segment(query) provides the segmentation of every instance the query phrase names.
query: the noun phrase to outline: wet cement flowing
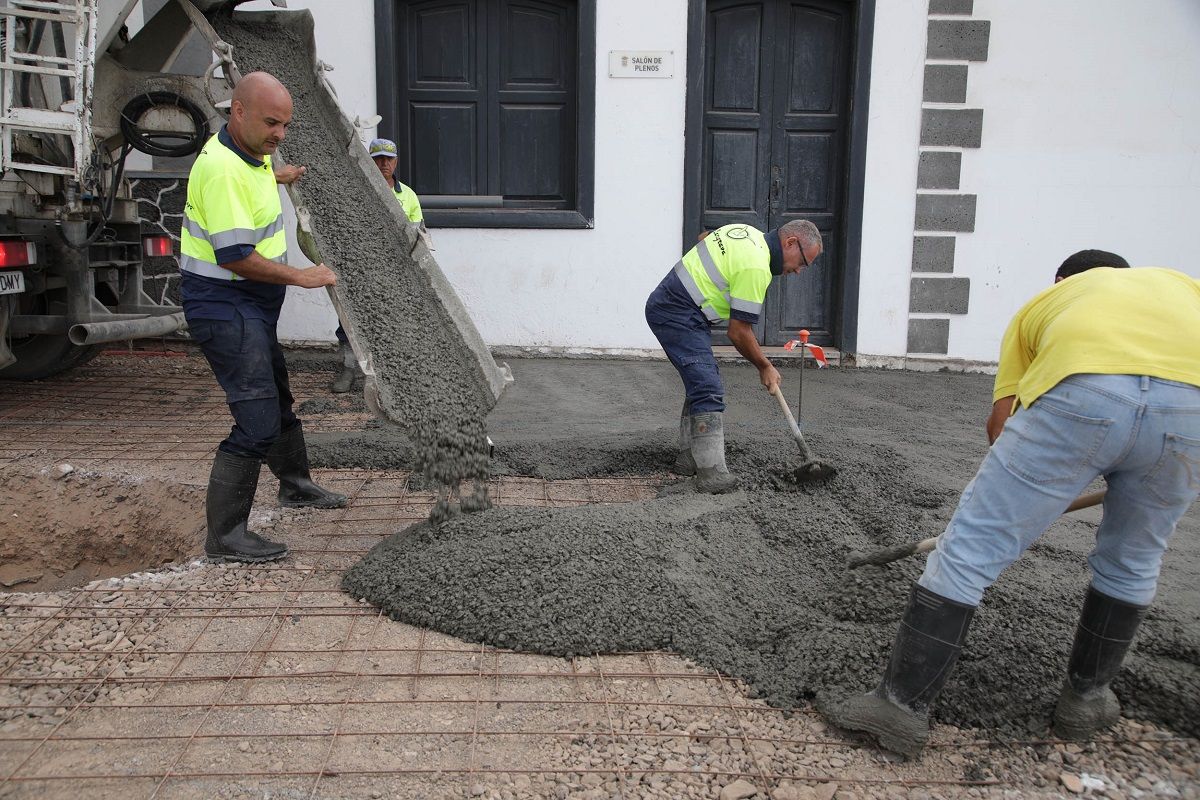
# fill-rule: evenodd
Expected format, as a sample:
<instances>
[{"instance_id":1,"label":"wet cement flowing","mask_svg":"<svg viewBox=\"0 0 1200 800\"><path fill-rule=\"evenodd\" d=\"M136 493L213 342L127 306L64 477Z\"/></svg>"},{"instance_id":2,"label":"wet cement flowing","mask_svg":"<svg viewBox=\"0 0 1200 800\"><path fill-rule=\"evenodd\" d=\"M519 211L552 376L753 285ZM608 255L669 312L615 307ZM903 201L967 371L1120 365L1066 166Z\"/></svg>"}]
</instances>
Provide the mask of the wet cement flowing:
<instances>
[{"instance_id":1,"label":"wet cement flowing","mask_svg":"<svg viewBox=\"0 0 1200 800\"><path fill-rule=\"evenodd\" d=\"M499 508L433 526L423 524L397 532L346 574L344 589L377 605L394 618L500 647L559 655L667 649L744 680L765 700L786 707L808 699L820 703L872 688L882 671L912 581L920 574L924 557L851 571L844 566L849 554L940 533L984 451L982 421L990 403L988 377L824 370L806 380L807 435L816 454L840 467L839 476L824 486L796 488L780 478L796 463L795 447L769 397L757 387L753 370L727 367L729 460L747 488L723 497L695 495L684 482L668 486L658 499L626 504L555 509ZM1000 737L1043 737L1057 696L1088 577L1086 561L1099 511L1094 509L1061 519L988 593L972 627L966 650L933 715L954 725L981 727ZM519 381L489 421L501 452L518 441L516 466L541 453L528 472L573 477L661 472L671 458L678 381L667 365L514 363ZM1166 564L1159 598L1115 687L1128 715L1162 722L1191 735L1200 734L1200 594L1195 590L1200 522L1195 511L1186 516ZM641 401L615 420L610 411L620 396ZM566 384L574 387L568 399L547 389ZM582 441L582 457L570 456Z\"/></svg>"},{"instance_id":2,"label":"wet cement flowing","mask_svg":"<svg viewBox=\"0 0 1200 800\"><path fill-rule=\"evenodd\" d=\"M346 151L355 134L327 100L327 90L319 85L311 52L311 18L305 13L275 13L250 17L224 11L211 16L216 31L234 47L234 58L243 74L261 70L273 74L292 92L295 116L278 156L308 169L294 189L311 214L314 238L323 258L338 276L344 321L372 356L381 406L386 417L404 427L413 442L413 465L430 481L450 488L462 482L475 488L475 494L463 497L463 508L487 506L486 492L480 488L488 473L486 431L482 421L494 402L488 382L428 274L411 254L414 238L371 184L373 180ZM444 503L434 513L445 513Z\"/></svg>"}]
</instances>

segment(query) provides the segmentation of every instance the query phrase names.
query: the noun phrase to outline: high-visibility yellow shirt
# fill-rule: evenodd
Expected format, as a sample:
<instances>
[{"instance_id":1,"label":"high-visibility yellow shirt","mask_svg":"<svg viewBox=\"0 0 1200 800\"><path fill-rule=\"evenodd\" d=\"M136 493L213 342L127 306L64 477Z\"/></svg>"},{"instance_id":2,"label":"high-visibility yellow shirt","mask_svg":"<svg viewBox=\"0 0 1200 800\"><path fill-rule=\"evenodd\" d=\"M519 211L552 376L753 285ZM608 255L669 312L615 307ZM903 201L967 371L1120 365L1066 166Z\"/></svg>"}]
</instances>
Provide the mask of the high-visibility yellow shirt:
<instances>
[{"instance_id":1,"label":"high-visibility yellow shirt","mask_svg":"<svg viewBox=\"0 0 1200 800\"><path fill-rule=\"evenodd\" d=\"M417 194L409 187L398 180L394 180L393 190L396 197L410 222L421 222L423 219L423 214Z\"/></svg>"},{"instance_id":2,"label":"high-visibility yellow shirt","mask_svg":"<svg viewBox=\"0 0 1200 800\"><path fill-rule=\"evenodd\" d=\"M189 177L181 236L181 270L210 278L233 281L244 280L222 265L244 258L253 250L270 260L285 264L287 246L280 198L269 155L260 162L235 148L226 129L210 138L193 164Z\"/></svg>"},{"instance_id":3,"label":"high-visibility yellow shirt","mask_svg":"<svg viewBox=\"0 0 1200 800\"><path fill-rule=\"evenodd\" d=\"M714 230L687 253L675 267L675 271L687 292L711 323L734 318L754 324L758 320L772 276L770 270L770 252L763 233L749 225L729 224Z\"/></svg>"},{"instance_id":4,"label":"high-visibility yellow shirt","mask_svg":"<svg viewBox=\"0 0 1200 800\"><path fill-rule=\"evenodd\" d=\"M1183 273L1165 268L1115 268L1101 267L1071 276L1038 294L1015 315L1004 334L993 396L994 401L1014 394L1026 408L1065 378L1077 374L1118 374L1145 375L1200 386L1200 282Z\"/></svg>"}]
</instances>

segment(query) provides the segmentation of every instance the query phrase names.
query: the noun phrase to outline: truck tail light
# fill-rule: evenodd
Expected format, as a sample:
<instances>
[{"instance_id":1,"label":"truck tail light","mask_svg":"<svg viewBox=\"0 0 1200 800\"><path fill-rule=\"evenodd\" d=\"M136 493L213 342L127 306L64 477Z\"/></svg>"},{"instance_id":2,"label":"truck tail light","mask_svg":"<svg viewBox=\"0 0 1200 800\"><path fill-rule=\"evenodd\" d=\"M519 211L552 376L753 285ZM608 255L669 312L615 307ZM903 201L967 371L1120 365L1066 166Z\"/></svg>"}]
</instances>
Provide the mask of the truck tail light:
<instances>
[{"instance_id":1,"label":"truck tail light","mask_svg":"<svg viewBox=\"0 0 1200 800\"><path fill-rule=\"evenodd\" d=\"M0 241L0 268L8 268L28 266L37 264L36 248L33 242L23 240L9 239Z\"/></svg>"},{"instance_id":2,"label":"truck tail light","mask_svg":"<svg viewBox=\"0 0 1200 800\"><path fill-rule=\"evenodd\" d=\"M142 238L143 246L143 252L145 257L169 257L173 255L173 245L170 236L145 236Z\"/></svg>"}]
</instances>

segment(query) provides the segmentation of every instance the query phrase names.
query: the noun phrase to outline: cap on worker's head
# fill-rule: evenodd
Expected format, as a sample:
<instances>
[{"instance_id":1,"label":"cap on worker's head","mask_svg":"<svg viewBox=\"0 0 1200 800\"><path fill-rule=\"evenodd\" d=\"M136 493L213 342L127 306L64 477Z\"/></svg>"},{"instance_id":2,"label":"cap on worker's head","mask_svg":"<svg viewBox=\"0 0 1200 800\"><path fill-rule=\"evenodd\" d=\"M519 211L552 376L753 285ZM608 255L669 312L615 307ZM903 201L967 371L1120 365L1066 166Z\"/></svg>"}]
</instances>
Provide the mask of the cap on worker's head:
<instances>
[{"instance_id":1,"label":"cap on worker's head","mask_svg":"<svg viewBox=\"0 0 1200 800\"><path fill-rule=\"evenodd\" d=\"M369 154L371 158L382 157L397 157L397 148L395 143L389 139L378 138L371 141L369 145Z\"/></svg>"}]
</instances>

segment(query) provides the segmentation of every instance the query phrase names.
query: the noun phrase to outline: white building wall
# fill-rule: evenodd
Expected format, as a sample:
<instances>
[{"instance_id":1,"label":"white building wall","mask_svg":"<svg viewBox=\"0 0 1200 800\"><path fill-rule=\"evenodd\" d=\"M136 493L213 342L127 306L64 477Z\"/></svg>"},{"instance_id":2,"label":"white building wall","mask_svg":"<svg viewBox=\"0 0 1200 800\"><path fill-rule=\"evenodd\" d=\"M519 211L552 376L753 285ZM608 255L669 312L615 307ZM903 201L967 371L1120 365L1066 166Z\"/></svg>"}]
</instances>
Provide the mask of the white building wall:
<instances>
[{"instance_id":1,"label":"white building wall","mask_svg":"<svg viewBox=\"0 0 1200 800\"><path fill-rule=\"evenodd\" d=\"M948 359L995 362L1007 320L1024 302L1053 281L1053 273L1065 257L1082 248L1117 251L1135 265L1171 266L1200 277L1200 263L1192 257L1193 223L1200 211L1200 43L1200 6L1192 0L1159 0L1139 5L1135 15L1124 0L1091 0L1085 6L1073 0L975 0L973 18L992 22L987 62L971 62L965 107L984 109L981 148L963 150L960 192L978 194L975 232L957 234L954 276L971 279L969 314L951 316ZM872 72L858 344L859 355L902 357L905 352L916 175L928 3L924 0L890 0L878 3Z\"/></svg>"},{"instance_id":2,"label":"white building wall","mask_svg":"<svg viewBox=\"0 0 1200 800\"><path fill-rule=\"evenodd\" d=\"M971 278L969 314L951 317L948 359L994 361L1004 325L1015 309L1046 284L1065 255L1088 246L1114 250L1137 264L1169 265L1200 275L1200 265L1191 257L1191 225L1200 205L1200 14L1195 0L1154 0L1132 15L1125 0L1090 0L1085 11L1076 0L975 0L973 19L991 20L989 60L970 65L966 107L984 108L982 147L964 150L960 191L979 195L975 232L958 234L954 276ZM598 2L596 84L595 230L443 229L434 231L437 258L489 344L595 350L656 347L642 317L642 300L678 257L682 226L687 0ZM871 76L857 348L860 355L901 358L906 354L911 255L929 0L878 0ZM319 56L337 68L329 76L349 117L376 113L373 0L291 0L289 6L314 12ZM330 340L337 321L323 293L291 290L280 333L290 340ZM608 78L609 50L674 50L675 76L665 80ZM243 9L270 9L269 1L257 0ZM306 263L293 243L295 263Z\"/></svg>"},{"instance_id":3,"label":"white building wall","mask_svg":"<svg viewBox=\"0 0 1200 800\"><path fill-rule=\"evenodd\" d=\"M928 0L883 0L877 3L872 57L860 275L858 351L869 354L902 357L906 352L909 304L909 266L911 261L922 91L924 70Z\"/></svg>"},{"instance_id":4,"label":"white building wall","mask_svg":"<svg viewBox=\"0 0 1200 800\"><path fill-rule=\"evenodd\" d=\"M984 109L982 148L964 155L962 186L979 194L976 233L959 236L956 272L971 278L970 314L951 321L951 357L995 361L1007 320L1024 302L1052 282L1054 272L1065 257L1085 247L1111 250L1137 265L1169 266L1200 277L1200 261L1195 256L1195 231L1200 205L1200 5L1193 0L1160 0L1137 4L1136 14L1125 0L1090 0L1085 6L1073 0L975 0L975 17L992 20L989 61L970 66L967 105ZM1119 320L1114 320L1114 337L1119 336Z\"/></svg>"}]
</instances>

